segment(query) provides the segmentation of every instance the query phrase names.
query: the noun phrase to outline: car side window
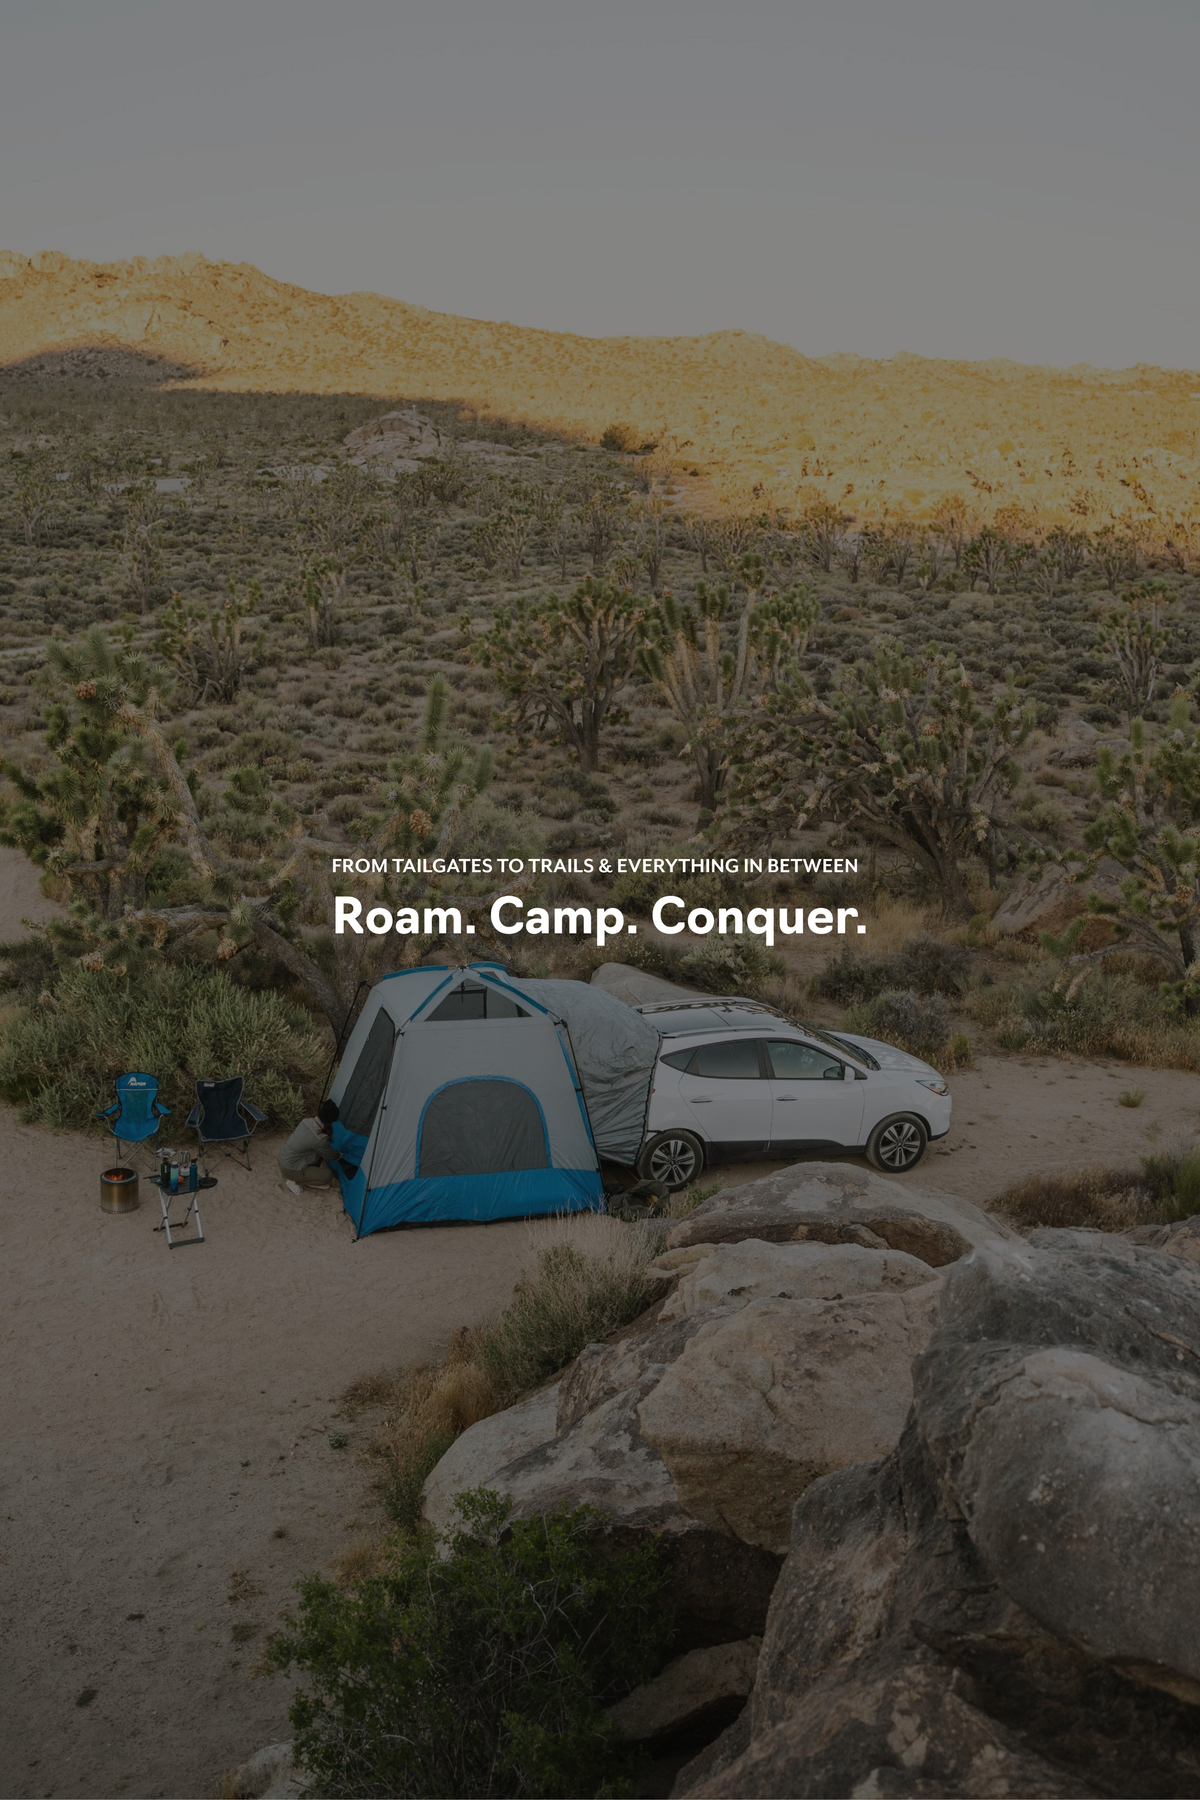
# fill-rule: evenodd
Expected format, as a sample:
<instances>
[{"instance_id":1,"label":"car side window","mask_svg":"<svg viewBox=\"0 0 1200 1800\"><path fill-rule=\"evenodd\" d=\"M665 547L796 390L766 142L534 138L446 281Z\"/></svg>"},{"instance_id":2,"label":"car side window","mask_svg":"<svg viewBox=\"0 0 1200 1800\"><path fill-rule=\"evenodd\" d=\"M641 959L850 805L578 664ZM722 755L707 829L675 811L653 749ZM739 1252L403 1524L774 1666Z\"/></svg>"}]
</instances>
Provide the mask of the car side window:
<instances>
[{"instance_id":1,"label":"car side window","mask_svg":"<svg viewBox=\"0 0 1200 1800\"><path fill-rule=\"evenodd\" d=\"M775 1078L792 1080L843 1079L843 1064L809 1045L792 1040L769 1040L767 1045L772 1073Z\"/></svg>"},{"instance_id":2,"label":"car side window","mask_svg":"<svg viewBox=\"0 0 1200 1800\"><path fill-rule=\"evenodd\" d=\"M694 1076L717 1079L759 1079L761 1074L759 1050L759 1041L740 1037L698 1046L688 1066L688 1073Z\"/></svg>"},{"instance_id":3,"label":"car side window","mask_svg":"<svg viewBox=\"0 0 1200 1800\"><path fill-rule=\"evenodd\" d=\"M688 1047L665 1055L661 1059L663 1064L677 1070L686 1071L695 1054L693 1047Z\"/></svg>"}]
</instances>

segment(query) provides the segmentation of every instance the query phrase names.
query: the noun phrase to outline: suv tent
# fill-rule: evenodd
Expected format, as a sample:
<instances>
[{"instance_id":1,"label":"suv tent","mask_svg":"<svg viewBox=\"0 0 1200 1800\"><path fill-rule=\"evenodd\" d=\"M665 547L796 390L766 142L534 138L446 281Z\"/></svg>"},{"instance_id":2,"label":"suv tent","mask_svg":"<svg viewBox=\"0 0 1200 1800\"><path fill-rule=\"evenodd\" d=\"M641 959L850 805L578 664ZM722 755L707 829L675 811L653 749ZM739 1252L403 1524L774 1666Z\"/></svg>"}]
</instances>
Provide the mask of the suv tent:
<instances>
[{"instance_id":1,"label":"suv tent","mask_svg":"<svg viewBox=\"0 0 1200 1800\"><path fill-rule=\"evenodd\" d=\"M398 971L372 989L348 1042L330 1092L342 1115L333 1132L334 1146L357 1171L352 1178L339 1171L343 1201L360 1237L389 1226L457 1220L479 1221L604 1207L599 1158L631 1162L640 1146L660 1033L624 1004L582 983L511 979L500 964L477 963L462 968L437 966Z\"/></svg>"}]
</instances>

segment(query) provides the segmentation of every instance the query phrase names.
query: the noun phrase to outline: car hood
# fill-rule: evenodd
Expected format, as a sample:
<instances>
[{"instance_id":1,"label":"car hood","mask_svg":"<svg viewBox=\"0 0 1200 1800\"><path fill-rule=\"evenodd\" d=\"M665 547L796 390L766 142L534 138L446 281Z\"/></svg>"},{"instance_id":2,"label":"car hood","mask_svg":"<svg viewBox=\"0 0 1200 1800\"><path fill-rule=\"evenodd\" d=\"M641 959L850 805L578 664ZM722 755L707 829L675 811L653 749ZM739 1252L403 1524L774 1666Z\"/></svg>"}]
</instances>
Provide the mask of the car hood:
<instances>
[{"instance_id":1,"label":"car hood","mask_svg":"<svg viewBox=\"0 0 1200 1800\"><path fill-rule=\"evenodd\" d=\"M882 1070L890 1072L903 1072L915 1076L941 1076L939 1071L926 1061L879 1040L838 1029L835 1035L849 1047L857 1046L869 1052Z\"/></svg>"}]
</instances>

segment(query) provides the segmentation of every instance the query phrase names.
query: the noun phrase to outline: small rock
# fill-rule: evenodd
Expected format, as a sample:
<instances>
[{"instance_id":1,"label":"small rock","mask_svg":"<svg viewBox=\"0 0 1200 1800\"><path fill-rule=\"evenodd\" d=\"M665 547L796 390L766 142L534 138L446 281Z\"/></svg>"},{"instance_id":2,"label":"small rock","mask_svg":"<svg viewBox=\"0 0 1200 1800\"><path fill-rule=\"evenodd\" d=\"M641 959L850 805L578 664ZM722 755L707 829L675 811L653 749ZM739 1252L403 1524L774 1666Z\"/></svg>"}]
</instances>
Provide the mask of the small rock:
<instances>
[{"instance_id":1,"label":"small rock","mask_svg":"<svg viewBox=\"0 0 1200 1800\"><path fill-rule=\"evenodd\" d=\"M752 1637L741 1641L695 1649L669 1663L655 1679L637 1688L607 1712L625 1741L645 1743L692 1725L716 1707L746 1699L751 1692L762 1638Z\"/></svg>"},{"instance_id":2,"label":"small rock","mask_svg":"<svg viewBox=\"0 0 1200 1800\"><path fill-rule=\"evenodd\" d=\"M268 1745L254 1754L231 1776L230 1787L237 1800L296 1800L304 1791L306 1778L292 1761L293 1743L289 1741Z\"/></svg>"}]
</instances>

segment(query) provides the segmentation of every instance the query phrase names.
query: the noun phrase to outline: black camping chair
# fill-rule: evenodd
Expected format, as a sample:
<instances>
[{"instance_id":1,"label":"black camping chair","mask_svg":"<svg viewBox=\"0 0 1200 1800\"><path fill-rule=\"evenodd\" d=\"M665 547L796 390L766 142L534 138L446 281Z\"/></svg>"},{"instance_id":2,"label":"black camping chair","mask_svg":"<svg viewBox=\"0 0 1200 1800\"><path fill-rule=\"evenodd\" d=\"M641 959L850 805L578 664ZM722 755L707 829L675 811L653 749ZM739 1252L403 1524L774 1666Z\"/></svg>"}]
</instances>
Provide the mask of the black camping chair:
<instances>
[{"instance_id":1,"label":"black camping chair","mask_svg":"<svg viewBox=\"0 0 1200 1800\"><path fill-rule=\"evenodd\" d=\"M250 1140L258 1126L267 1120L267 1115L242 1098L244 1079L240 1076L218 1081L199 1080L195 1085L197 1101L186 1121L186 1128L197 1131L199 1156L207 1170L207 1151L211 1147L239 1162L249 1172L251 1168L249 1153Z\"/></svg>"}]
</instances>

